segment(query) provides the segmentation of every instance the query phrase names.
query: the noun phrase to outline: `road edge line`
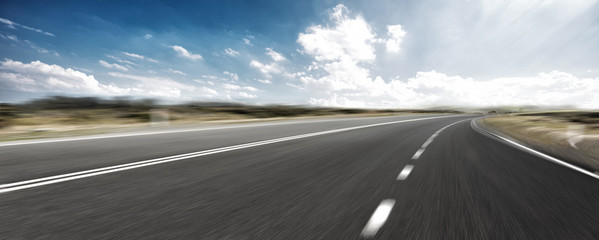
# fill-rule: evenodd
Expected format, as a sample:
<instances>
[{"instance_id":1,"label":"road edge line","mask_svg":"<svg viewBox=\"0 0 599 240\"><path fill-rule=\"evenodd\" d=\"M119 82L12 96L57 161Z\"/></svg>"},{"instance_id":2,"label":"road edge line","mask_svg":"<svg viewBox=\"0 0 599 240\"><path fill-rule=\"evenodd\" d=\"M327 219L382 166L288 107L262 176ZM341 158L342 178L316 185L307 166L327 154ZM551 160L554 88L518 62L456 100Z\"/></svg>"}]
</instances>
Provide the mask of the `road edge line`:
<instances>
[{"instance_id":1,"label":"road edge line","mask_svg":"<svg viewBox=\"0 0 599 240\"><path fill-rule=\"evenodd\" d=\"M496 140L503 140L503 142L509 143L513 146L515 146L519 149L544 159L551 162L555 163L579 172L599 180L599 175L577 166L568 162L551 156L523 145L515 141L499 135L485 129L479 126L476 122L476 120L481 119L486 117L480 117L471 120L471 126L474 130L480 134Z\"/></svg>"}]
</instances>

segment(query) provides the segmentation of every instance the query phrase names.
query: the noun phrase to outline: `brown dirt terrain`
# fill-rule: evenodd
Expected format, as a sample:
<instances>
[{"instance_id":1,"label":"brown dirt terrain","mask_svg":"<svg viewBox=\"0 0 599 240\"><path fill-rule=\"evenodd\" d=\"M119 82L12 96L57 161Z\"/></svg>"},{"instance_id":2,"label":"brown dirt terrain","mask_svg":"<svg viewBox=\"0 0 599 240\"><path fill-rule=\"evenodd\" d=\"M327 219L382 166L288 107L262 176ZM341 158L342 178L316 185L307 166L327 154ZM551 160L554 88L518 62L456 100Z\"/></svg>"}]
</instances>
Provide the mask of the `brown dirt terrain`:
<instances>
[{"instance_id":1,"label":"brown dirt terrain","mask_svg":"<svg viewBox=\"0 0 599 240\"><path fill-rule=\"evenodd\" d=\"M504 115L486 118L483 120L484 124L510 137L536 149L541 150L549 154L595 171L599 171L599 112L563 111L558 112L551 112L529 113L509 115Z\"/></svg>"}]
</instances>

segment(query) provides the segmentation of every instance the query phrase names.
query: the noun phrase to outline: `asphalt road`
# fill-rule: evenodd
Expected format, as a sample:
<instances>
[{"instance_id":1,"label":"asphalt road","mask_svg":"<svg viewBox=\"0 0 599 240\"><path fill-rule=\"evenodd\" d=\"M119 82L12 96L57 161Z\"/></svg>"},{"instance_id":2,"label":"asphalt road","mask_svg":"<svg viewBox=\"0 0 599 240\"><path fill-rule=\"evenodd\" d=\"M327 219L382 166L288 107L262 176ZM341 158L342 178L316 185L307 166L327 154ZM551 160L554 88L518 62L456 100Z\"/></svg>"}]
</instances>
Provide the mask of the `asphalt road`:
<instances>
[{"instance_id":1,"label":"asphalt road","mask_svg":"<svg viewBox=\"0 0 599 240\"><path fill-rule=\"evenodd\" d=\"M6 146L0 146L0 217L0 238L5 239L366 239L599 239L599 180L549 161L475 131L469 120L477 116L455 115L423 115L370 118L293 121L270 124L248 124L181 132Z\"/></svg>"}]
</instances>

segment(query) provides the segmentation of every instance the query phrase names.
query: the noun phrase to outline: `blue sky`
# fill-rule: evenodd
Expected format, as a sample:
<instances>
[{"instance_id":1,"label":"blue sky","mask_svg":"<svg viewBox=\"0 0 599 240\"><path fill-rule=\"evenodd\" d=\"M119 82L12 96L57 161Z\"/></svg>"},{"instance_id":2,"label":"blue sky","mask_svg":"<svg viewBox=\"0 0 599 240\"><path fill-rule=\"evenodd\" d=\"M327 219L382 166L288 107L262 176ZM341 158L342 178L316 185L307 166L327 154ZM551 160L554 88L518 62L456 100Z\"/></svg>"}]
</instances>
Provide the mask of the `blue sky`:
<instances>
[{"instance_id":1,"label":"blue sky","mask_svg":"<svg viewBox=\"0 0 599 240\"><path fill-rule=\"evenodd\" d=\"M280 103L325 106L398 108L449 105L472 106L526 105L572 105L584 108L597 108L599 102L599 7L596 0L554 1L329 1L197 1L193 3L181 1L5 1L0 2L0 101L14 102L52 95L154 98L169 102L204 101L231 101L258 104Z\"/></svg>"}]
</instances>

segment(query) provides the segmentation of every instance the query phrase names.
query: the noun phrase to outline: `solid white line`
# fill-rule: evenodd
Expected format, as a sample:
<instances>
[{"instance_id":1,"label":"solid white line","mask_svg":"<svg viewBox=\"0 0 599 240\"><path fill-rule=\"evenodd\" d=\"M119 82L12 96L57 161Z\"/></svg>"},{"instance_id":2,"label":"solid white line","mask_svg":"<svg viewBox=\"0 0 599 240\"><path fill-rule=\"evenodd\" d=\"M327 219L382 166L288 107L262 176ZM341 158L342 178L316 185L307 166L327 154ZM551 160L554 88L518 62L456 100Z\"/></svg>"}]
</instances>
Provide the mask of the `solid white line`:
<instances>
[{"instance_id":1,"label":"solid white line","mask_svg":"<svg viewBox=\"0 0 599 240\"><path fill-rule=\"evenodd\" d=\"M192 132L201 131L218 130L242 128L253 127L273 126L280 125L298 124L327 122L334 121L346 121L363 120L367 118L355 117L357 118L334 119L316 120L311 120L280 122L259 123L238 125L234 126L197 128L176 130L156 131L135 132L129 133L120 133L122 134L115 133L103 134L90 136L70 137L48 139L28 140L21 140L0 142L0 147L46 143L63 142L72 141L91 140L111 138L132 137L139 136L163 134ZM383 118L397 117L395 116L390 116L388 117L380 117Z\"/></svg>"},{"instance_id":2,"label":"solid white line","mask_svg":"<svg viewBox=\"0 0 599 240\"><path fill-rule=\"evenodd\" d=\"M419 158L424 151L426 149L420 148L413 156L411 159L415 160Z\"/></svg>"},{"instance_id":3,"label":"solid white line","mask_svg":"<svg viewBox=\"0 0 599 240\"><path fill-rule=\"evenodd\" d=\"M567 162L548 155L530 148L516 142L486 130L478 126L475 121L481 118L471 120L471 127L478 132L484 135L490 135L500 139L530 153L550 161L566 167L597 179L599 179L599 175L576 166Z\"/></svg>"},{"instance_id":4,"label":"solid white line","mask_svg":"<svg viewBox=\"0 0 599 240\"><path fill-rule=\"evenodd\" d=\"M375 236L378 231L383 225L386 221L396 201L392 199L384 199L379 205L369 220L362 232L360 236L367 238L371 238Z\"/></svg>"},{"instance_id":5,"label":"solid white line","mask_svg":"<svg viewBox=\"0 0 599 240\"><path fill-rule=\"evenodd\" d=\"M397 178L397 180L405 180L411 172L413 170L414 166L412 165L406 165L400 173Z\"/></svg>"},{"instance_id":6,"label":"solid white line","mask_svg":"<svg viewBox=\"0 0 599 240\"><path fill-rule=\"evenodd\" d=\"M434 117L403 120L366 125L330 130L317 132L286 137L249 143L220 148L213 149L165 157L112 166L76 172L29 180L5 184L0 185L0 193L8 192L40 186L67 181L99 175L116 172L153 165L182 160L202 156L241 149L269 144L286 141L322 135L347 131L359 129L401 123L449 117L451 116L442 116L438 117Z\"/></svg>"}]
</instances>

